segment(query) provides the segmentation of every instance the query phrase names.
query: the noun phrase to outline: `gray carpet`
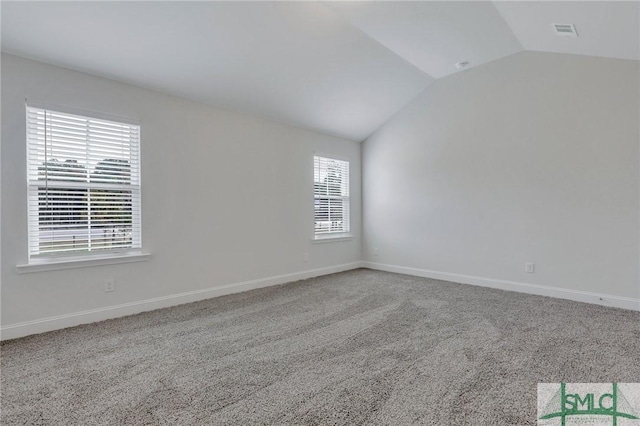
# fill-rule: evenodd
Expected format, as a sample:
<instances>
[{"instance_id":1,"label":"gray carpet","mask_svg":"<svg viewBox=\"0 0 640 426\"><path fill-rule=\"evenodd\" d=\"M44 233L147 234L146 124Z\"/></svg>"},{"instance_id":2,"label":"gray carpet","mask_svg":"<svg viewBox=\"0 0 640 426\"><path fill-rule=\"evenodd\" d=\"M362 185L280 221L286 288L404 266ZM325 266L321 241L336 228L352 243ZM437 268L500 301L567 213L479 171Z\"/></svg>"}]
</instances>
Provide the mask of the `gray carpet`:
<instances>
[{"instance_id":1,"label":"gray carpet","mask_svg":"<svg viewBox=\"0 0 640 426\"><path fill-rule=\"evenodd\" d=\"M339 424L522 425L535 424L537 382L640 382L640 313L362 269L10 341L1 344L1 424L108 425L137 424Z\"/></svg>"}]
</instances>

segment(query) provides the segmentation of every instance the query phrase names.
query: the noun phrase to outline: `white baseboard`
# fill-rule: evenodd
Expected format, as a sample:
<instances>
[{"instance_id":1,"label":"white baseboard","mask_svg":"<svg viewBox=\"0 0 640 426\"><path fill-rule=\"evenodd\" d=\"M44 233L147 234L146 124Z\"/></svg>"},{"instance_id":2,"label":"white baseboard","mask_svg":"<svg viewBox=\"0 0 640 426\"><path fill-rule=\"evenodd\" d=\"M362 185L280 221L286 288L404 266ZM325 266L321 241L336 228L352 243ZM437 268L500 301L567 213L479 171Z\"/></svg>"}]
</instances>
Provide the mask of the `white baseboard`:
<instances>
[{"instance_id":1,"label":"white baseboard","mask_svg":"<svg viewBox=\"0 0 640 426\"><path fill-rule=\"evenodd\" d=\"M355 269L362 267L371 269L436 279L524 293L558 298L619 308L640 311L640 299L624 297L532 284L451 273L401 266L363 261L281 275L170 295L112 306L19 323L0 327L0 340L6 340L100 321L207 299L324 275Z\"/></svg>"},{"instance_id":2,"label":"white baseboard","mask_svg":"<svg viewBox=\"0 0 640 426\"><path fill-rule=\"evenodd\" d=\"M496 279L492 279L467 275L400 266L364 261L362 267L378 270L429 278L504 290L551 297L631 310L640 311L640 299L588 292L576 290L532 284Z\"/></svg>"},{"instance_id":3,"label":"white baseboard","mask_svg":"<svg viewBox=\"0 0 640 426\"><path fill-rule=\"evenodd\" d=\"M362 267L362 262L353 262L345 264L258 279L193 291L186 292L144 300L57 316L8 325L0 327L0 340L5 340L81 325L158 309L207 299L285 283L354 269Z\"/></svg>"}]
</instances>

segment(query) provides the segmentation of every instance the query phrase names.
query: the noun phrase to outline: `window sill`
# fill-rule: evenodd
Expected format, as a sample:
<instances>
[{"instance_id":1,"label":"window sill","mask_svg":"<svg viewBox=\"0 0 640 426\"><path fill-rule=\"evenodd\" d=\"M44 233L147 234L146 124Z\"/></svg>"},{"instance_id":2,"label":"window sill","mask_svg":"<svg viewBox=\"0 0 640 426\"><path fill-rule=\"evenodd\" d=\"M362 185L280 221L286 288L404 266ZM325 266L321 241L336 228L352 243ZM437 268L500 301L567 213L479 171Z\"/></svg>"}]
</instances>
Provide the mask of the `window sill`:
<instances>
[{"instance_id":1,"label":"window sill","mask_svg":"<svg viewBox=\"0 0 640 426\"><path fill-rule=\"evenodd\" d=\"M106 255L88 256L78 257L41 259L28 264L17 265L16 269L18 273L29 273L68 269L97 266L126 263L148 261L150 257L150 253L144 253L135 252L131 253L122 253L118 254L114 253Z\"/></svg>"},{"instance_id":2,"label":"window sill","mask_svg":"<svg viewBox=\"0 0 640 426\"><path fill-rule=\"evenodd\" d=\"M332 235L316 236L312 241L312 243L327 243L332 242L349 241L353 239L353 235L351 234L334 234L336 235Z\"/></svg>"}]
</instances>

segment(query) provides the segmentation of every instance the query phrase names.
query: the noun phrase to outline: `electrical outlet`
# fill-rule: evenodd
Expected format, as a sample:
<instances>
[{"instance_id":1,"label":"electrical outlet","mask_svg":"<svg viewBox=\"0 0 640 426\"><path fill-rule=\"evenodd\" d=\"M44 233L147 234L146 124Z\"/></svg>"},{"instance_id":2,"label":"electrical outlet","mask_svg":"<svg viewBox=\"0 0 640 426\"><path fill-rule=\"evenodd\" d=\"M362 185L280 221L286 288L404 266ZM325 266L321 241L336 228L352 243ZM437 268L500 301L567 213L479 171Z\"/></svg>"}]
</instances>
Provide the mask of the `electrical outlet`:
<instances>
[{"instance_id":1,"label":"electrical outlet","mask_svg":"<svg viewBox=\"0 0 640 426\"><path fill-rule=\"evenodd\" d=\"M309 259L310 257L308 252L307 252L305 253L304 254L304 262L309 262Z\"/></svg>"},{"instance_id":2,"label":"electrical outlet","mask_svg":"<svg viewBox=\"0 0 640 426\"><path fill-rule=\"evenodd\" d=\"M113 278L109 278L105 280L104 289L105 292L111 292L115 291L115 279Z\"/></svg>"},{"instance_id":3,"label":"electrical outlet","mask_svg":"<svg viewBox=\"0 0 640 426\"><path fill-rule=\"evenodd\" d=\"M373 255L376 257L378 257L380 254L379 248L375 247L374 249L373 247Z\"/></svg>"},{"instance_id":4,"label":"electrical outlet","mask_svg":"<svg viewBox=\"0 0 640 426\"><path fill-rule=\"evenodd\" d=\"M535 264L532 262L526 262L525 265L525 271L528 273L534 273L535 271Z\"/></svg>"}]
</instances>

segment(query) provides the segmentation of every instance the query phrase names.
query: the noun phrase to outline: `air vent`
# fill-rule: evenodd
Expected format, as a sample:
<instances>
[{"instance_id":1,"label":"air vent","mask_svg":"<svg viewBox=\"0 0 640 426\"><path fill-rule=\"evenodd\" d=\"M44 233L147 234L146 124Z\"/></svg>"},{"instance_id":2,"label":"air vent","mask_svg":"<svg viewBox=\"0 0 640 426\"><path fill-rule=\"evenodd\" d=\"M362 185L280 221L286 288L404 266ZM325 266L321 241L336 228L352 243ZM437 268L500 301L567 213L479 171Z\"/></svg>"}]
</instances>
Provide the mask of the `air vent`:
<instances>
[{"instance_id":1,"label":"air vent","mask_svg":"<svg viewBox=\"0 0 640 426\"><path fill-rule=\"evenodd\" d=\"M557 35L562 36L576 37L578 36L574 25L572 24L553 24L554 29Z\"/></svg>"}]
</instances>

